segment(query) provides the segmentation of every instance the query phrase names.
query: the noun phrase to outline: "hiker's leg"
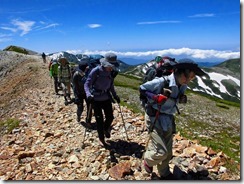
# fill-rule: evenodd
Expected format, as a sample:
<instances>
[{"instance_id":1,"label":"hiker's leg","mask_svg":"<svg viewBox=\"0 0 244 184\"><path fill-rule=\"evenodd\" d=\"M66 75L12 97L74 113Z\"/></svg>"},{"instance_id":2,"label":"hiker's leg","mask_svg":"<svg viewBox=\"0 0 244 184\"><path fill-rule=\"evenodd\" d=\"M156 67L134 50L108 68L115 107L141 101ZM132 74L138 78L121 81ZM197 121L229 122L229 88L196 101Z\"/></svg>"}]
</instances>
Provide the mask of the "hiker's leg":
<instances>
[{"instance_id":1,"label":"hiker's leg","mask_svg":"<svg viewBox=\"0 0 244 184\"><path fill-rule=\"evenodd\" d=\"M67 95L69 99L71 99L70 94L71 96L71 85L70 81L68 81L66 87L67 85L67 91L68 95Z\"/></svg>"},{"instance_id":2,"label":"hiker's leg","mask_svg":"<svg viewBox=\"0 0 244 184\"><path fill-rule=\"evenodd\" d=\"M113 113L112 105L111 100L108 100L103 103L104 112L105 116L104 129L104 130L108 131L107 130L111 129L111 125L114 118Z\"/></svg>"},{"instance_id":3,"label":"hiker's leg","mask_svg":"<svg viewBox=\"0 0 244 184\"><path fill-rule=\"evenodd\" d=\"M87 109L87 114L86 119L86 123L91 123L92 113L92 104L90 104L85 98Z\"/></svg>"},{"instance_id":4,"label":"hiker's leg","mask_svg":"<svg viewBox=\"0 0 244 184\"><path fill-rule=\"evenodd\" d=\"M146 162L148 166L152 167L155 165L157 165L160 176L163 176L168 174L169 170L168 166L169 156L171 159L172 153L172 145L171 143L171 148L169 143L172 138L172 125L168 126L168 123L164 121L164 116L160 115L157 122L156 121L155 126L151 135L151 140L148 145L147 149L144 155L144 159ZM152 123L154 120L154 118L150 118Z\"/></svg>"},{"instance_id":5,"label":"hiker's leg","mask_svg":"<svg viewBox=\"0 0 244 184\"><path fill-rule=\"evenodd\" d=\"M94 101L93 103L94 113L96 121L97 127L98 136L100 140L100 141L104 141L104 125L103 125L104 123L102 109L101 104L104 102L100 102Z\"/></svg>"},{"instance_id":6,"label":"hiker's leg","mask_svg":"<svg viewBox=\"0 0 244 184\"><path fill-rule=\"evenodd\" d=\"M53 78L54 78L54 82L55 92L57 95L58 91L58 79L55 75Z\"/></svg>"},{"instance_id":7,"label":"hiker's leg","mask_svg":"<svg viewBox=\"0 0 244 184\"><path fill-rule=\"evenodd\" d=\"M144 118L145 116L144 120L145 118L144 122L145 120L145 125L147 129L148 133L149 133L149 129L152 123L151 124L150 118L146 112L145 111L145 115Z\"/></svg>"},{"instance_id":8,"label":"hiker's leg","mask_svg":"<svg viewBox=\"0 0 244 184\"><path fill-rule=\"evenodd\" d=\"M80 118L82 114L84 108L83 103L83 99L81 99L79 98L80 101L77 105L77 121L80 121Z\"/></svg>"},{"instance_id":9,"label":"hiker's leg","mask_svg":"<svg viewBox=\"0 0 244 184\"><path fill-rule=\"evenodd\" d=\"M164 143L166 147L167 153L167 157L162 160L162 162L157 165L158 172L161 177L164 177L170 174L169 165L169 161L171 160L172 156L172 152L173 136L173 132L172 134L173 128L173 121L174 117L172 116L164 116L164 121L165 119L164 125L166 124L167 128L168 127L166 131L163 132L164 139Z\"/></svg>"}]
</instances>

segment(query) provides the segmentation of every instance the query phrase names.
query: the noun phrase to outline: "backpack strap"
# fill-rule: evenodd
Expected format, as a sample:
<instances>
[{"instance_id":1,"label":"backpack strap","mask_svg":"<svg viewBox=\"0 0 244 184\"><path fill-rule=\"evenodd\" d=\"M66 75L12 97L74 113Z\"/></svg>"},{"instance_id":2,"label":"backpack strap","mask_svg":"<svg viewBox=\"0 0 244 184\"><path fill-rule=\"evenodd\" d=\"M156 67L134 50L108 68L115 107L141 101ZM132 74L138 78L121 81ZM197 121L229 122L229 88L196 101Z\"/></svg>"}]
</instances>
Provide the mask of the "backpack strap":
<instances>
[{"instance_id":1,"label":"backpack strap","mask_svg":"<svg viewBox=\"0 0 244 184\"><path fill-rule=\"evenodd\" d=\"M173 99L175 102L175 106L178 114L180 114L180 112L176 102L177 102L177 100L181 94L181 91L179 90L179 92L176 98L174 98L170 96L169 98ZM169 86L169 78L168 80L167 76L162 76L164 79L164 87L162 88L170 89L171 91L171 88ZM180 87L180 86L177 88L180 89ZM160 90L163 91L163 89Z\"/></svg>"}]
</instances>

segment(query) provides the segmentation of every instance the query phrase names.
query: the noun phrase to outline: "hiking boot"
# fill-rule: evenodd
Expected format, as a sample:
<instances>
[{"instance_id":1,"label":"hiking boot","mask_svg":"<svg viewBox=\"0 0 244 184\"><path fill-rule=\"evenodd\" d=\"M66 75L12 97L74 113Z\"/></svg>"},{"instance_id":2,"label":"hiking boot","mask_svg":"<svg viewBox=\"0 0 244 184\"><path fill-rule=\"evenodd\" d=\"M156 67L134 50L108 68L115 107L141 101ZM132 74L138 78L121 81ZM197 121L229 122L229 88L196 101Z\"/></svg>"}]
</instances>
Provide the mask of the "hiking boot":
<instances>
[{"instance_id":1,"label":"hiking boot","mask_svg":"<svg viewBox=\"0 0 244 184\"><path fill-rule=\"evenodd\" d=\"M68 105L68 101L66 99L64 103L66 107Z\"/></svg>"},{"instance_id":2,"label":"hiking boot","mask_svg":"<svg viewBox=\"0 0 244 184\"><path fill-rule=\"evenodd\" d=\"M77 122L80 122L81 119L80 116L77 116Z\"/></svg>"},{"instance_id":3,"label":"hiking boot","mask_svg":"<svg viewBox=\"0 0 244 184\"><path fill-rule=\"evenodd\" d=\"M144 164L143 162L144 166L144 167L147 173L152 173L153 171L153 167L148 166L148 165L144 159Z\"/></svg>"},{"instance_id":4,"label":"hiking boot","mask_svg":"<svg viewBox=\"0 0 244 184\"><path fill-rule=\"evenodd\" d=\"M110 138L111 136L111 128L106 129L108 130L104 130L104 133L106 138Z\"/></svg>"},{"instance_id":5,"label":"hiking boot","mask_svg":"<svg viewBox=\"0 0 244 184\"><path fill-rule=\"evenodd\" d=\"M100 146L104 147L105 149L109 149L110 148L110 144L106 142L104 141L106 140L100 140L99 142Z\"/></svg>"},{"instance_id":6,"label":"hiking boot","mask_svg":"<svg viewBox=\"0 0 244 184\"><path fill-rule=\"evenodd\" d=\"M87 128L92 130L92 128L93 128L91 123L86 123L86 126Z\"/></svg>"},{"instance_id":7,"label":"hiking boot","mask_svg":"<svg viewBox=\"0 0 244 184\"><path fill-rule=\"evenodd\" d=\"M86 118L86 124L91 124L91 119Z\"/></svg>"},{"instance_id":8,"label":"hiking boot","mask_svg":"<svg viewBox=\"0 0 244 184\"><path fill-rule=\"evenodd\" d=\"M175 176L174 178L174 176L171 172L169 175L165 176L161 176L160 179L161 180L177 180Z\"/></svg>"}]
</instances>

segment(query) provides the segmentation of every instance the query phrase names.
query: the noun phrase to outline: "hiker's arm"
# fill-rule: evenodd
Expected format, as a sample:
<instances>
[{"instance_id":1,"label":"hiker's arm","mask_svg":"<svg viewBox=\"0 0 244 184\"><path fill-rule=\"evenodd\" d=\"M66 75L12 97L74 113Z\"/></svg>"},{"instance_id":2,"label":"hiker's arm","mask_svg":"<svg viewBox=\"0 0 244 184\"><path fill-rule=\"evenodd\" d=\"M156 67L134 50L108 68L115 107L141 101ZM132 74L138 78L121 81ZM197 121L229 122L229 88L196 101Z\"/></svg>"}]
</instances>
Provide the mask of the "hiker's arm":
<instances>
[{"instance_id":1,"label":"hiker's arm","mask_svg":"<svg viewBox=\"0 0 244 184\"><path fill-rule=\"evenodd\" d=\"M114 79L112 79L110 91L112 94L114 99L119 103L120 103L120 98L117 94L114 87Z\"/></svg>"},{"instance_id":2,"label":"hiker's arm","mask_svg":"<svg viewBox=\"0 0 244 184\"><path fill-rule=\"evenodd\" d=\"M77 94L80 94L80 92L78 80L79 79L77 74L75 73L73 77L73 85L74 83L73 88L75 97L77 98Z\"/></svg>"},{"instance_id":3,"label":"hiker's arm","mask_svg":"<svg viewBox=\"0 0 244 184\"><path fill-rule=\"evenodd\" d=\"M114 98L118 95L117 94L114 87L114 80L112 78L111 84L110 91L112 94Z\"/></svg>"},{"instance_id":4,"label":"hiker's arm","mask_svg":"<svg viewBox=\"0 0 244 184\"><path fill-rule=\"evenodd\" d=\"M87 79L84 85L84 88L87 98L90 96L92 96L90 89L92 89L92 87L96 80L97 76L96 72L97 74L95 67L88 75Z\"/></svg>"},{"instance_id":5,"label":"hiker's arm","mask_svg":"<svg viewBox=\"0 0 244 184\"><path fill-rule=\"evenodd\" d=\"M158 94L160 93L161 86L162 80L160 78L156 78L151 81L149 81L141 85L140 84L140 89L145 91L149 91L153 93Z\"/></svg>"},{"instance_id":6,"label":"hiker's arm","mask_svg":"<svg viewBox=\"0 0 244 184\"><path fill-rule=\"evenodd\" d=\"M141 87L139 88L140 94L140 98L147 97L145 98L151 99L158 103L161 103L162 101L167 99L167 96L166 96L162 94L160 88L161 90L164 86L163 87L164 81L164 79L158 78L159 79L154 79L151 81L145 83L139 86Z\"/></svg>"}]
</instances>

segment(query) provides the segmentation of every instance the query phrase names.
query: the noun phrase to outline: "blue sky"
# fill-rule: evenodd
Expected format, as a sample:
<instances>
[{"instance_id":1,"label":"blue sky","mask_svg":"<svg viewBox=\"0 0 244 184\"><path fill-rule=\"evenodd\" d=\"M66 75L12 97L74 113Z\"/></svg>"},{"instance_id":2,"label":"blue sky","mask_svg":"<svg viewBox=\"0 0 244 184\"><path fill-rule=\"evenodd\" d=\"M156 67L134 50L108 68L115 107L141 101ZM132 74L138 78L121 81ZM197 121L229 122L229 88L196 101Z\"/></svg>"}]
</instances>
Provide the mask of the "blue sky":
<instances>
[{"instance_id":1,"label":"blue sky","mask_svg":"<svg viewBox=\"0 0 244 184\"><path fill-rule=\"evenodd\" d=\"M211 58L220 59L240 57L240 1L234 0L20 0L1 0L0 13L0 50L10 45L15 45L39 52L44 52L49 53L61 51L67 51L75 53L104 53L108 51L113 51L122 57L126 56L131 57L152 57L156 55L184 55L198 59L202 59Z\"/></svg>"}]
</instances>

